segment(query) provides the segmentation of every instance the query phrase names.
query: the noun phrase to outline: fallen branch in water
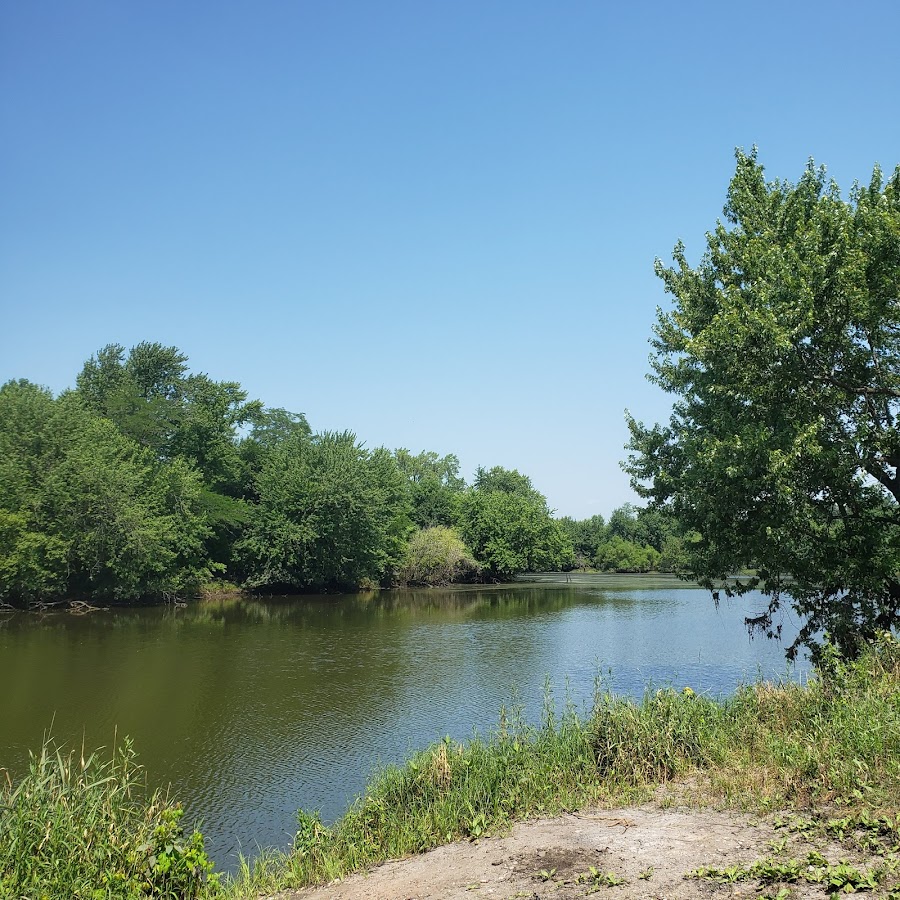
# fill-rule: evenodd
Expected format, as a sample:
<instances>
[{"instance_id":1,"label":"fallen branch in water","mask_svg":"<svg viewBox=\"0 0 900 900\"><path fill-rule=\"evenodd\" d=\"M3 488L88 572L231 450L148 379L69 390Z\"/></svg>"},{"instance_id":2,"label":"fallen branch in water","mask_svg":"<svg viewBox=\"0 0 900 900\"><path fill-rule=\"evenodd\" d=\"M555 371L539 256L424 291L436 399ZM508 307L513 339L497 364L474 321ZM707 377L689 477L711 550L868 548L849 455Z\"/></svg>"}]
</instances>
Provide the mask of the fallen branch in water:
<instances>
[{"instance_id":1,"label":"fallen branch in water","mask_svg":"<svg viewBox=\"0 0 900 900\"><path fill-rule=\"evenodd\" d=\"M97 611L108 610L110 607L96 606L85 601L77 600L75 601L71 601L68 606L68 611L74 614L79 615Z\"/></svg>"}]
</instances>

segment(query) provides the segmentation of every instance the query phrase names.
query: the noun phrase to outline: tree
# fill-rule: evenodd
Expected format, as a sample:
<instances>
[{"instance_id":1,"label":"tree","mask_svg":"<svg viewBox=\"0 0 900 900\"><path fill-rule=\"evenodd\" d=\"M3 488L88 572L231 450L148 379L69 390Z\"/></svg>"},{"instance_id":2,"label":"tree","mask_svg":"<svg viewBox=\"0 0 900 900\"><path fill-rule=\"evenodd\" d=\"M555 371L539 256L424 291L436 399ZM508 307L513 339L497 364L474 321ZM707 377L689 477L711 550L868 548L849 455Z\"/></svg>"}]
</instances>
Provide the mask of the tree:
<instances>
[{"instance_id":1,"label":"tree","mask_svg":"<svg viewBox=\"0 0 900 900\"><path fill-rule=\"evenodd\" d=\"M584 569L591 565L599 545L605 540L607 529L602 515L595 515L588 519L582 520L575 520L570 517L563 517L557 520L572 542L574 553L573 566Z\"/></svg>"},{"instance_id":2,"label":"tree","mask_svg":"<svg viewBox=\"0 0 900 900\"><path fill-rule=\"evenodd\" d=\"M480 466L476 471L473 487L478 491L485 492L498 491L531 499L538 499L546 503L545 498L535 490L529 477L520 473L516 470L509 470L499 466L495 466L488 470Z\"/></svg>"},{"instance_id":3,"label":"tree","mask_svg":"<svg viewBox=\"0 0 900 900\"><path fill-rule=\"evenodd\" d=\"M258 473L270 453L288 439L298 434L308 436L312 433L304 413L292 413L282 408L264 408L253 417L251 433L240 442L240 452L246 466L254 474Z\"/></svg>"},{"instance_id":4,"label":"tree","mask_svg":"<svg viewBox=\"0 0 900 900\"><path fill-rule=\"evenodd\" d=\"M803 644L813 646L824 629L844 654L854 655L865 641L900 622L900 232L900 166L886 183L877 167L868 186L855 186L848 201L811 161L798 183L766 182L755 152L739 153L722 221L707 237L707 250L699 265L691 267L679 242L670 268L657 261L657 273L674 299L673 309L657 313L651 379L676 398L668 425L649 428L629 419L632 454L625 465L639 494L672 511L692 540L684 542L693 573L707 586L743 592L758 585L770 598L766 611L748 625L778 634L786 602L800 615L802 627L788 654ZM758 577L727 583L726 577L746 567L756 567Z\"/></svg>"},{"instance_id":5,"label":"tree","mask_svg":"<svg viewBox=\"0 0 900 900\"><path fill-rule=\"evenodd\" d=\"M77 391L91 411L113 421L122 432L154 452L162 461L180 457L198 467L209 490L239 497L244 479L244 468L238 448L237 430L262 416L262 405L257 401L248 401L246 393L237 382L216 382L204 374L187 375L187 357L176 348L143 341L126 353L120 344L107 345L86 363L77 379Z\"/></svg>"},{"instance_id":6,"label":"tree","mask_svg":"<svg viewBox=\"0 0 900 900\"><path fill-rule=\"evenodd\" d=\"M412 520L420 528L424 529L439 525L450 526L455 521L456 499L465 487L465 482L459 475L459 460L453 453L442 457L431 451L413 455L403 447L395 451L394 457L401 472L407 479L412 507Z\"/></svg>"},{"instance_id":7,"label":"tree","mask_svg":"<svg viewBox=\"0 0 900 900\"><path fill-rule=\"evenodd\" d=\"M299 428L270 453L257 478L258 504L254 507L248 532L236 548L245 568L247 586L305 589L354 588L364 583L390 580L403 562L410 526L408 496L400 473L390 453L382 449L369 452L357 443L353 433L326 433L310 437Z\"/></svg>"},{"instance_id":8,"label":"tree","mask_svg":"<svg viewBox=\"0 0 900 900\"><path fill-rule=\"evenodd\" d=\"M78 394L70 392L55 400L48 392L22 381L0 387L0 599L18 603L76 597L128 600L193 590L211 574L204 550L208 529L200 498L202 489L199 476L184 460L159 461L151 451L120 431L112 421L90 412Z\"/></svg>"},{"instance_id":9,"label":"tree","mask_svg":"<svg viewBox=\"0 0 900 900\"><path fill-rule=\"evenodd\" d=\"M516 471L496 467L487 472L479 467L473 488L461 496L459 504L459 530L488 577L498 580L507 579L523 571L536 571L561 568L573 562L573 553L571 541L560 523L553 519L544 497L532 487L529 479Z\"/></svg>"},{"instance_id":10,"label":"tree","mask_svg":"<svg viewBox=\"0 0 900 900\"><path fill-rule=\"evenodd\" d=\"M290 422L309 431L304 419L278 410L264 411L259 401L248 401L246 393L237 382L217 382L202 374L188 374L187 356L175 347L167 347L155 342L141 342L127 351L120 344L107 345L87 361L77 379L77 394L89 411L113 422L122 433L153 453L161 463L179 459L198 470L202 479L201 503L209 528L205 546L217 569L231 564L231 545L241 534L249 513L245 500L251 499L253 474L258 470L255 439L271 442L269 431L287 427ZM254 426L252 437L239 442L238 433L247 423Z\"/></svg>"},{"instance_id":11,"label":"tree","mask_svg":"<svg viewBox=\"0 0 900 900\"><path fill-rule=\"evenodd\" d=\"M659 560L660 555L653 547L637 544L616 534L597 548L594 560L595 567L604 571L626 572L630 573L647 572L656 567Z\"/></svg>"}]
</instances>

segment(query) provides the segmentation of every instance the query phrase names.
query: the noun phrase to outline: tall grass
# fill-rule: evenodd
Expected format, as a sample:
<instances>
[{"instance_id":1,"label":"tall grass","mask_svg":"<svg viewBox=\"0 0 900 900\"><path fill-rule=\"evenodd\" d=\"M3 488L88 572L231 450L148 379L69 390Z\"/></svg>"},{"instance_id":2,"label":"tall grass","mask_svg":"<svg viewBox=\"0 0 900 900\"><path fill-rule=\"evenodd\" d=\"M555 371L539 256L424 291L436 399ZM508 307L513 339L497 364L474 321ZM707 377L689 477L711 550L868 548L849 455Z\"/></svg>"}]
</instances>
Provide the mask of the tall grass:
<instances>
[{"instance_id":1,"label":"tall grass","mask_svg":"<svg viewBox=\"0 0 900 900\"><path fill-rule=\"evenodd\" d=\"M216 885L217 877L208 878L212 868L204 852L202 835L196 833L185 839L180 822L182 811L158 791L147 798L143 791L143 778L130 742L126 739L105 759L98 754L64 753L48 738L37 755L32 755L28 773L15 788L8 777L0 790L0 897L60 900L75 898L136 900L149 897L195 898Z\"/></svg>"}]
</instances>

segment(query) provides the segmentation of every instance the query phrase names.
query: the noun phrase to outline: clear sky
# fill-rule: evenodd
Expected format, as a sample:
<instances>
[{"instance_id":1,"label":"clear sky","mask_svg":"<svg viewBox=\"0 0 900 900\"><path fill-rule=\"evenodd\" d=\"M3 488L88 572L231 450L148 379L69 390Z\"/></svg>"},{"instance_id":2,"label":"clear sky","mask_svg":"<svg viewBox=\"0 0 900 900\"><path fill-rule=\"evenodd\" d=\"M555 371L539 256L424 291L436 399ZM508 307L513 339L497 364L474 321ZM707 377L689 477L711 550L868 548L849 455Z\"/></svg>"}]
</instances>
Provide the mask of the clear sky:
<instances>
[{"instance_id":1,"label":"clear sky","mask_svg":"<svg viewBox=\"0 0 900 900\"><path fill-rule=\"evenodd\" d=\"M503 465L527 473L558 513L584 517L635 499L618 464L627 438L623 409L651 422L667 417L668 399L645 380L654 309L667 301L652 268L682 238L695 261L723 205L735 148L755 145L770 177L797 179L811 155L844 187L900 162L900 7L894 2L736 3L458 2L232 2L0 0L0 382L22 376L58 391L72 384L84 361L104 344L154 340L183 349L195 371L238 382L264 403L306 413L314 430L350 428L368 445L457 453L467 478L478 465Z\"/></svg>"}]
</instances>

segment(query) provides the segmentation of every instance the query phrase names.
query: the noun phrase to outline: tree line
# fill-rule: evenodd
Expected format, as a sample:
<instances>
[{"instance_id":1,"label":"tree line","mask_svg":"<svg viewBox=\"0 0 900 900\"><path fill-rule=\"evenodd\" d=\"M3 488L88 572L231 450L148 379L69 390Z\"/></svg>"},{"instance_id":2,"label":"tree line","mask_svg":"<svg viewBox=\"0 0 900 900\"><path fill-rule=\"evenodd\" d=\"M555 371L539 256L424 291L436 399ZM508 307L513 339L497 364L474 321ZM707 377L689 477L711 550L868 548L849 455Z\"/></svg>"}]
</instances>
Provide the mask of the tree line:
<instances>
[{"instance_id":1,"label":"tree line","mask_svg":"<svg viewBox=\"0 0 900 900\"><path fill-rule=\"evenodd\" d=\"M189 372L187 357L177 348L146 342L129 349L109 344L85 362L73 388L58 394L23 379L0 386L0 602L21 605L67 599L122 601L189 595L218 580L265 591L328 591L397 584L509 579L520 572L572 568L589 551L593 561L599 545L584 543L582 523L556 519L528 476L500 467L478 469L471 484L463 481L456 456L365 448L350 431L313 433L304 415L250 401L239 383ZM630 509L610 519L610 535L663 551L657 538L636 537L633 519L646 529L649 520Z\"/></svg>"},{"instance_id":2,"label":"tree line","mask_svg":"<svg viewBox=\"0 0 900 900\"><path fill-rule=\"evenodd\" d=\"M574 557L573 568L586 569L590 568L606 572L635 573L658 571L680 573L688 569L687 547L691 536L685 536L677 521L668 509L652 507L640 508L628 502L612 511L608 522L600 514L581 521L566 516L559 520L572 542Z\"/></svg>"}]
</instances>

